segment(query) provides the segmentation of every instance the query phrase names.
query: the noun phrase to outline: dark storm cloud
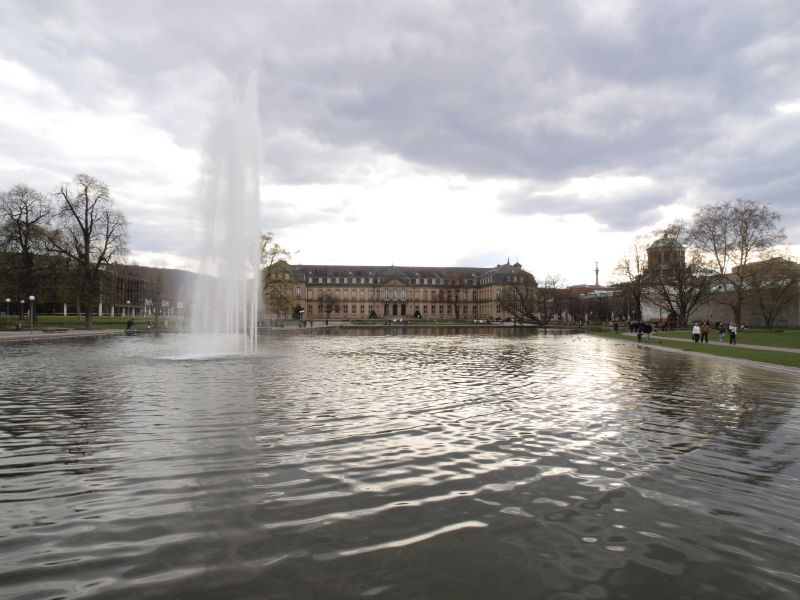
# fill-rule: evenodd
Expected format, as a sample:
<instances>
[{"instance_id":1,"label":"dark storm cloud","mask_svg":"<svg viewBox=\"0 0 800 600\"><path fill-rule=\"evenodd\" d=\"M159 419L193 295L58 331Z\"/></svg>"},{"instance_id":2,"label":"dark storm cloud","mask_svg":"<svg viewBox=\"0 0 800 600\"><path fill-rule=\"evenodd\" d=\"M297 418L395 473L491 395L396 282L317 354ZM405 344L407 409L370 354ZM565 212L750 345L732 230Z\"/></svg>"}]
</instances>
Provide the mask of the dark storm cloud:
<instances>
[{"instance_id":1,"label":"dark storm cloud","mask_svg":"<svg viewBox=\"0 0 800 600\"><path fill-rule=\"evenodd\" d=\"M502 211L515 215L542 215L565 216L582 214L590 216L597 222L607 226L612 230L627 231L654 223L661 217L657 209L669 206L677 200L677 191L659 187L650 186L646 189L635 186L630 189L604 193L601 195L569 193L542 193L535 190L524 188L504 192L500 197L500 206Z\"/></svg>"},{"instance_id":2,"label":"dark storm cloud","mask_svg":"<svg viewBox=\"0 0 800 600\"><path fill-rule=\"evenodd\" d=\"M680 190L621 198L531 197L529 190L558 187L571 178L618 172L647 176L666 188L688 180L710 185L722 198L752 193L755 200L774 203L794 228L798 226L791 189L799 169L799 128L786 128L777 147L774 142L782 121L771 112L775 103L800 100L800 7L795 0L678 2L380 2L152 2L114 3L5 2L0 52L53 82L71 102L99 111L129 101L183 145L198 147L222 83L242 81L254 64L259 70L266 178L277 184L320 183L358 179L371 153L385 153L439 171L522 181L523 192L502 197L501 208L510 214L583 212L614 228L635 227L650 218L649 210L679 194ZM730 132L755 126L755 135L739 139ZM295 213L277 211L282 222L291 223ZM759 131L758 123L776 123Z\"/></svg>"}]
</instances>

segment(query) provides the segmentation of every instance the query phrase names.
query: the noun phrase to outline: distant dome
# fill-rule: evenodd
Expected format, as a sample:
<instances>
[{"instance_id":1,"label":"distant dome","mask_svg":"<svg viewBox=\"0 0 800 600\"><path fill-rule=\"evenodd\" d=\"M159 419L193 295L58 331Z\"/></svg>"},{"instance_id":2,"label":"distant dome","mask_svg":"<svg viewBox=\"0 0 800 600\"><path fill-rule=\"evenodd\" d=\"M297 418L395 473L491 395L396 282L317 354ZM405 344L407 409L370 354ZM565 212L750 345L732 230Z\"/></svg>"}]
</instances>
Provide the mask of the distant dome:
<instances>
[{"instance_id":1,"label":"distant dome","mask_svg":"<svg viewBox=\"0 0 800 600\"><path fill-rule=\"evenodd\" d=\"M675 238L664 236L651 244L647 250L648 260L648 264L647 268L650 273L653 273L685 268L685 248Z\"/></svg>"},{"instance_id":2,"label":"distant dome","mask_svg":"<svg viewBox=\"0 0 800 600\"><path fill-rule=\"evenodd\" d=\"M653 249L658 248L668 248L675 249L679 248L682 249L683 247L675 238L671 238L667 236L665 236L653 242L653 243L649 248Z\"/></svg>"}]
</instances>

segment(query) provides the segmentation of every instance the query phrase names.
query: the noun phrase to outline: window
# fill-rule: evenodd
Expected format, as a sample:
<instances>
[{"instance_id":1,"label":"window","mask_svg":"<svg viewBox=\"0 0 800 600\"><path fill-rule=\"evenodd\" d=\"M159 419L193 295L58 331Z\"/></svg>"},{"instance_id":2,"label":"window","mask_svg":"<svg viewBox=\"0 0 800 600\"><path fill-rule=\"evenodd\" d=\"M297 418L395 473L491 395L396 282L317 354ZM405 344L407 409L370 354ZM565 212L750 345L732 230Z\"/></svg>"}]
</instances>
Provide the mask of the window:
<instances>
[{"instance_id":1,"label":"window","mask_svg":"<svg viewBox=\"0 0 800 600\"><path fill-rule=\"evenodd\" d=\"M427 301L428 299L428 290L423 290L423 301Z\"/></svg>"},{"instance_id":2,"label":"window","mask_svg":"<svg viewBox=\"0 0 800 600\"><path fill-rule=\"evenodd\" d=\"M420 295L419 290L415 290L414 293L414 300L417 301L420 299Z\"/></svg>"},{"instance_id":3,"label":"window","mask_svg":"<svg viewBox=\"0 0 800 600\"><path fill-rule=\"evenodd\" d=\"M365 278L361 277L363 278L360 278L360 283L363 284L365 283Z\"/></svg>"},{"instance_id":4,"label":"window","mask_svg":"<svg viewBox=\"0 0 800 600\"><path fill-rule=\"evenodd\" d=\"M362 301L366 300L365 299L365 291L363 290L362 289L359 293L359 299Z\"/></svg>"},{"instance_id":5,"label":"window","mask_svg":"<svg viewBox=\"0 0 800 600\"><path fill-rule=\"evenodd\" d=\"M365 307L362 303L362 305L360 305L359 310L360 315L364 315L365 313Z\"/></svg>"},{"instance_id":6,"label":"window","mask_svg":"<svg viewBox=\"0 0 800 600\"><path fill-rule=\"evenodd\" d=\"M406 290L401 290L401 300L405 301L406 299Z\"/></svg>"},{"instance_id":7,"label":"window","mask_svg":"<svg viewBox=\"0 0 800 600\"><path fill-rule=\"evenodd\" d=\"M335 300L337 300L337 302L340 298L340 292L339 290L335 290L334 295Z\"/></svg>"},{"instance_id":8,"label":"window","mask_svg":"<svg viewBox=\"0 0 800 600\"><path fill-rule=\"evenodd\" d=\"M308 304L308 315L306 316L311 317L313 314L313 305Z\"/></svg>"},{"instance_id":9,"label":"window","mask_svg":"<svg viewBox=\"0 0 800 600\"><path fill-rule=\"evenodd\" d=\"M335 283L339 285L340 279L339 277L335 277Z\"/></svg>"},{"instance_id":10,"label":"window","mask_svg":"<svg viewBox=\"0 0 800 600\"><path fill-rule=\"evenodd\" d=\"M496 307L496 313L499 314L501 313L501 308L499 304Z\"/></svg>"},{"instance_id":11,"label":"window","mask_svg":"<svg viewBox=\"0 0 800 600\"><path fill-rule=\"evenodd\" d=\"M356 290L352 290L351 293L351 300L356 300L357 298L357 294Z\"/></svg>"},{"instance_id":12,"label":"window","mask_svg":"<svg viewBox=\"0 0 800 600\"><path fill-rule=\"evenodd\" d=\"M368 280L369 284L372 284L373 282L373 278L371 277L370 276Z\"/></svg>"},{"instance_id":13,"label":"window","mask_svg":"<svg viewBox=\"0 0 800 600\"><path fill-rule=\"evenodd\" d=\"M426 318L428 314L428 305L423 305L423 313Z\"/></svg>"},{"instance_id":14,"label":"window","mask_svg":"<svg viewBox=\"0 0 800 600\"><path fill-rule=\"evenodd\" d=\"M473 317L476 317L477 315L477 306L475 305L472 306L472 311Z\"/></svg>"},{"instance_id":15,"label":"window","mask_svg":"<svg viewBox=\"0 0 800 600\"><path fill-rule=\"evenodd\" d=\"M323 296L323 291L324 290L320 289L318 291L318 300L322 300Z\"/></svg>"},{"instance_id":16,"label":"window","mask_svg":"<svg viewBox=\"0 0 800 600\"><path fill-rule=\"evenodd\" d=\"M307 298L308 300L312 300L313 298L313 290L309 289L307 291Z\"/></svg>"},{"instance_id":17,"label":"window","mask_svg":"<svg viewBox=\"0 0 800 600\"><path fill-rule=\"evenodd\" d=\"M329 284L331 283L331 277L327 277L326 279L326 283Z\"/></svg>"},{"instance_id":18,"label":"window","mask_svg":"<svg viewBox=\"0 0 800 600\"><path fill-rule=\"evenodd\" d=\"M352 305L351 308L351 314L354 315L356 314L356 305Z\"/></svg>"},{"instance_id":19,"label":"window","mask_svg":"<svg viewBox=\"0 0 800 600\"><path fill-rule=\"evenodd\" d=\"M444 314L444 307L443 305L439 305L439 314L442 315Z\"/></svg>"},{"instance_id":20,"label":"window","mask_svg":"<svg viewBox=\"0 0 800 600\"><path fill-rule=\"evenodd\" d=\"M348 305L344 304L346 305L343 305L343 314L347 315L348 313Z\"/></svg>"},{"instance_id":21,"label":"window","mask_svg":"<svg viewBox=\"0 0 800 600\"><path fill-rule=\"evenodd\" d=\"M395 300L397 299L397 292L396 290L392 290L392 299Z\"/></svg>"},{"instance_id":22,"label":"window","mask_svg":"<svg viewBox=\"0 0 800 600\"><path fill-rule=\"evenodd\" d=\"M384 300L388 300L389 298L389 290L384 290Z\"/></svg>"},{"instance_id":23,"label":"window","mask_svg":"<svg viewBox=\"0 0 800 600\"><path fill-rule=\"evenodd\" d=\"M301 290L298 286L295 290L296 299L297 298L301 298Z\"/></svg>"},{"instance_id":24,"label":"window","mask_svg":"<svg viewBox=\"0 0 800 600\"><path fill-rule=\"evenodd\" d=\"M447 306L447 314L450 315L452 314L452 307L449 303Z\"/></svg>"},{"instance_id":25,"label":"window","mask_svg":"<svg viewBox=\"0 0 800 600\"><path fill-rule=\"evenodd\" d=\"M369 300L371 301L375 299L375 294L374 290L369 290L368 297Z\"/></svg>"},{"instance_id":26,"label":"window","mask_svg":"<svg viewBox=\"0 0 800 600\"><path fill-rule=\"evenodd\" d=\"M473 301L477 301L477 291L473 291L472 296Z\"/></svg>"}]
</instances>

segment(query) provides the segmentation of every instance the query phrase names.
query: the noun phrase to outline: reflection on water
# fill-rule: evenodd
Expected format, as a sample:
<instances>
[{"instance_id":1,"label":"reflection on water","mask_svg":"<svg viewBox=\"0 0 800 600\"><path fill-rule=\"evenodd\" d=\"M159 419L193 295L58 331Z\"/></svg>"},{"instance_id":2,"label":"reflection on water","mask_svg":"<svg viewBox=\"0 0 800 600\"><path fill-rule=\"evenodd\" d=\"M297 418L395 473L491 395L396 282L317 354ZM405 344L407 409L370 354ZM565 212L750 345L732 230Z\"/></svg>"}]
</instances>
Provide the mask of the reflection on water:
<instances>
[{"instance_id":1,"label":"reflection on water","mask_svg":"<svg viewBox=\"0 0 800 600\"><path fill-rule=\"evenodd\" d=\"M512 333L501 335L342 335L328 332L263 340L258 357L183 360L177 338L130 337L1 346L0 411L0 589L11 598L796 598L800 592L798 574L798 377L579 336Z\"/></svg>"}]
</instances>

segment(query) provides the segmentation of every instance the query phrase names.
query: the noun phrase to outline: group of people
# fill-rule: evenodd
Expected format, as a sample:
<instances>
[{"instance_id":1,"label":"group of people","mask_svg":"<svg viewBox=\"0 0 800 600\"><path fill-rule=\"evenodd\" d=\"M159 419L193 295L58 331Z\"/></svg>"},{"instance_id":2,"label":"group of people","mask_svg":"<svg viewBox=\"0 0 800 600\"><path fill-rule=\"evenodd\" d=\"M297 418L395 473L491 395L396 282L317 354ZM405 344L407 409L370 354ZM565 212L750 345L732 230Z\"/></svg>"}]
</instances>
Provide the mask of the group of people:
<instances>
[{"instance_id":1,"label":"group of people","mask_svg":"<svg viewBox=\"0 0 800 600\"><path fill-rule=\"evenodd\" d=\"M718 322L714 325L719 334L719 341L724 342L727 333L730 345L736 345L736 341L738 329L734 322L727 324L723 322ZM692 328L692 338L695 343L699 343L703 342L708 343L708 335L711 328L709 321L695 322Z\"/></svg>"}]
</instances>

